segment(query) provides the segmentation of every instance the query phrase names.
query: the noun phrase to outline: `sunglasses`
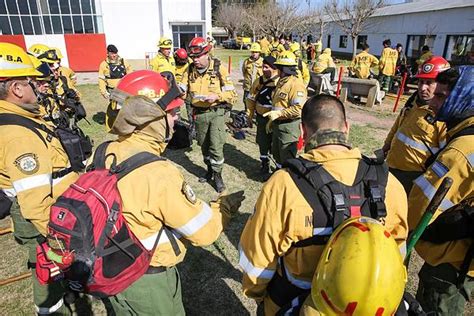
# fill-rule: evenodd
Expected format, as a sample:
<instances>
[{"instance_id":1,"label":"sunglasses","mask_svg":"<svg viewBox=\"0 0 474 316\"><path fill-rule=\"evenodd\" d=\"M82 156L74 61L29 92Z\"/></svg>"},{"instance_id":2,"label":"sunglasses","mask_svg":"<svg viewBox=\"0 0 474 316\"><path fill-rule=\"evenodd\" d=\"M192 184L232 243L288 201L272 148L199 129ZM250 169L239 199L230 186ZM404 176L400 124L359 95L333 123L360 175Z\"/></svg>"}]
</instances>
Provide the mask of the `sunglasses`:
<instances>
[{"instance_id":1,"label":"sunglasses","mask_svg":"<svg viewBox=\"0 0 474 316\"><path fill-rule=\"evenodd\" d=\"M172 41L170 40L166 40L160 43L163 45L171 45L172 43Z\"/></svg>"}]
</instances>

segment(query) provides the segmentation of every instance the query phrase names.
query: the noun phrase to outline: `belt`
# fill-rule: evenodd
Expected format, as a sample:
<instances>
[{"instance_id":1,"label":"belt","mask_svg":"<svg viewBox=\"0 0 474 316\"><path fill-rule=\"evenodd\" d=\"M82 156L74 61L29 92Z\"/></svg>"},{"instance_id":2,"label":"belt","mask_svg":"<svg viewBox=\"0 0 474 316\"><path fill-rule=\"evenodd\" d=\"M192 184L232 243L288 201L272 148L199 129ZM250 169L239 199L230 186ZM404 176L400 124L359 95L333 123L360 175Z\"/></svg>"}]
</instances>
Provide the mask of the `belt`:
<instances>
[{"instance_id":1,"label":"belt","mask_svg":"<svg viewBox=\"0 0 474 316\"><path fill-rule=\"evenodd\" d=\"M153 266L148 266L150 267L146 270L145 274L158 274L166 271L167 268L162 266L157 267Z\"/></svg>"},{"instance_id":2,"label":"belt","mask_svg":"<svg viewBox=\"0 0 474 316\"><path fill-rule=\"evenodd\" d=\"M200 113L204 113L212 111L217 111L219 109L225 109L226 107L226 105L214 105L216 106L206 107L207 108L202 107L198 107L192 106L195 112Z\"/></svg>"}]
</instances>

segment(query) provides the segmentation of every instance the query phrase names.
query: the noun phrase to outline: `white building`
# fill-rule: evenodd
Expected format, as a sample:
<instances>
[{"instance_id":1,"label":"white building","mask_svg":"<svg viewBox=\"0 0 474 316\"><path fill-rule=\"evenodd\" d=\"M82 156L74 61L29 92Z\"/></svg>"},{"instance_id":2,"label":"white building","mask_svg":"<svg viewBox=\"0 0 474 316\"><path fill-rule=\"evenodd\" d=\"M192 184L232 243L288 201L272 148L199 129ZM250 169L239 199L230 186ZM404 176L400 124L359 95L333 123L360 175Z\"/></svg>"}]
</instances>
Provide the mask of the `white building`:
<instances>
[{"instance_id":1,"label":"white building","mask_svg":"<svg viewBox=\"0 0 474 316\"><path fill-rule=\"evenodd\" d=\"M474 0L414 0L409 2L389 6L379 9L370 20L367 27L358 38L358 45L366 41L369 45L371 53L379 55L382 49L382 42L386 39L391 39L392 45L402 44L408 57L418 58L422 45L428 45L435 55L440 55L452 61L467 63L474 63ZM352 39L345 35L335 23L329 23L322 38L323 47L330 47L335 54L348 55L352 54Z\"/></svg>"},{"instance_id":2,"label":"white building","mask_svg":"<svg viewBox=\"0 0 474 316\"><path fill-rule=\"evenodd\" d=\"M36 43L43 43L49 46L60 48L64 56L63 63L68 64L76 71L90 71L97 70L100 62L105 57L105 48L107 44L113 44L118 47L120 55L127 59L144 59L146 52L156 52L158 40L162 35L173 39L175 48L185 46L194 36L204 36L211 31L211 0L0 0L0 41L15 43L26 48Z\"/></svg>"}]
</instances>

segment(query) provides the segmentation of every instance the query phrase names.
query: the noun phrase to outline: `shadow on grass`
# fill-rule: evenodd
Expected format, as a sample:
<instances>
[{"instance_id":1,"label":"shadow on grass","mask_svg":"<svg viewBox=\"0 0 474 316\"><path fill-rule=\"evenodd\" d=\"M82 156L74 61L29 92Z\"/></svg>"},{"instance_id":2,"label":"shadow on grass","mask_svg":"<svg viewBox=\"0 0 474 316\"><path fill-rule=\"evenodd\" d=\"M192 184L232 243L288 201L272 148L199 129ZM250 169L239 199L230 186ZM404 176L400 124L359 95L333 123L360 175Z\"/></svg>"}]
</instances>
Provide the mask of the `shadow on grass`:
<instances>
[{"instance_id":1,"label":"shadow on grass","mask_svg":"<svg viewBox=\"0 0 474 316\"><path fill-rule=\"evenodd\" d=\"M171 150L170 149L166 150L163 156L184 168L188 172L198 177L204 176L207 170L191 161L186 153L195 150L201 151L199 147L190 147L190 148Z\"/></svg>"},{"instance_id":2,"label":"shadow on grass","mask_svg":"<svg viewBox=\"0 0 474 316\"><path fill-rule=\"evenodd\" d=\"M105 125L106 115L106 113L102 111L98 112L97 112L92 116L93 121L101 125Z\"/></svg>"},{"instance_id":3,"label":"shadow on grass","mask_svg":"<svg viewBox=\"0 0 474 316\"><path fill-rule=\"evenodd\" d=\"M226 160L226 164L231 165L240 171L244 172L247 178L256 181L260 182L264 182L265 178L259 174L260 166L260 161L248 155L240 150L232 144L226 143L224 146L224 155Z\"/></svg>"}]
</instances>

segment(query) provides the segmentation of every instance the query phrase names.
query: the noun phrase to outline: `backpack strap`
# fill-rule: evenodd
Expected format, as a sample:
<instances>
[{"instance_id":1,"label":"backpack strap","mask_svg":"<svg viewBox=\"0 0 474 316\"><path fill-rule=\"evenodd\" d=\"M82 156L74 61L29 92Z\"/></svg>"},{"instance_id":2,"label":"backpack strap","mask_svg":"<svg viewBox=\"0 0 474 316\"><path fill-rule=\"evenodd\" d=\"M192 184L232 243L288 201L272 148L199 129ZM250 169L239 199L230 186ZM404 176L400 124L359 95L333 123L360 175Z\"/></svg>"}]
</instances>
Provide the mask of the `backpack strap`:
<instances>
[{"instance_id":1,"label":"backpack strap","mask_svg":"<svg viewBox=\"0 0 474 316\"><path fill-rule=\"evenodd\" d=\"M302 63L302 59L300 59L302 58L298 59L298 68L302 73L303 68Z\"/></svg>"},{"instance_id":2,"label":"backpack strap","mask_svg":"<svg viewBox=\"0 0 474 316\"><path fill-rule=\"evenodd\" d=\"M92 169L105 169L106 167L105 163L106 161L106 152L108 145L113 141L106 141L99 145L96 149L95 154L94 152L93 164Z\"/></svg>"},{"instance_id":3,"label":"backpack strap","mask_svg":"<svg viewBox=\"0 0 474 316\"><path fill-rule=\"evenodd\" d=\"M110 172L117 175L118 180L120 180L128 174L134 170L140 167L153 162L158 161L163 161L167 159L148 152L141 152L134 155L122 162L116 166L111 168Z\"/></svg>"},{"instance_id":4,"label":"backpack strap","mask_svg":"<svg viewBox=\"0 0 474 316\"><path fill-rule=\"evenodd\" d=\"M2 113L0 116L0 125L13 125L25 127L35 133L42 141L47 148L47 140L50 141L52 137L58 138L55 132L51 130L45 125L38 123L32 120L20 115L9 113ZM40 130L48 134L48 137L45 139L39 131Z\"/></svg>"},{"instance_id":5,"label":"backpack strap","mask_svg":"<svg viewBox=\"0 0 474 316\"><path fill-rule=\"evenodd\" d=\"M370 217L377 219L383 218L387 216L386 206L384 201L385 199L385 190L388 179L388 167L386 163L364 156L363 155L358 168L354 185L361 181L366 182L369 198Z\"/></svg>"},{"instance_id":6,"label":"backpack strap","mask_svg":"<svg viewBox=\"0 0 474 316\"><path fill-rule=\"evenodd\" d=\"M223 80L222 75L220 71L220 69L221 61L219 59L215 58L213 58L214 63L213 68L213 72L216 74L219 79L221 87L225 86L225 82Z\"/></svg>"}]
</instances>

